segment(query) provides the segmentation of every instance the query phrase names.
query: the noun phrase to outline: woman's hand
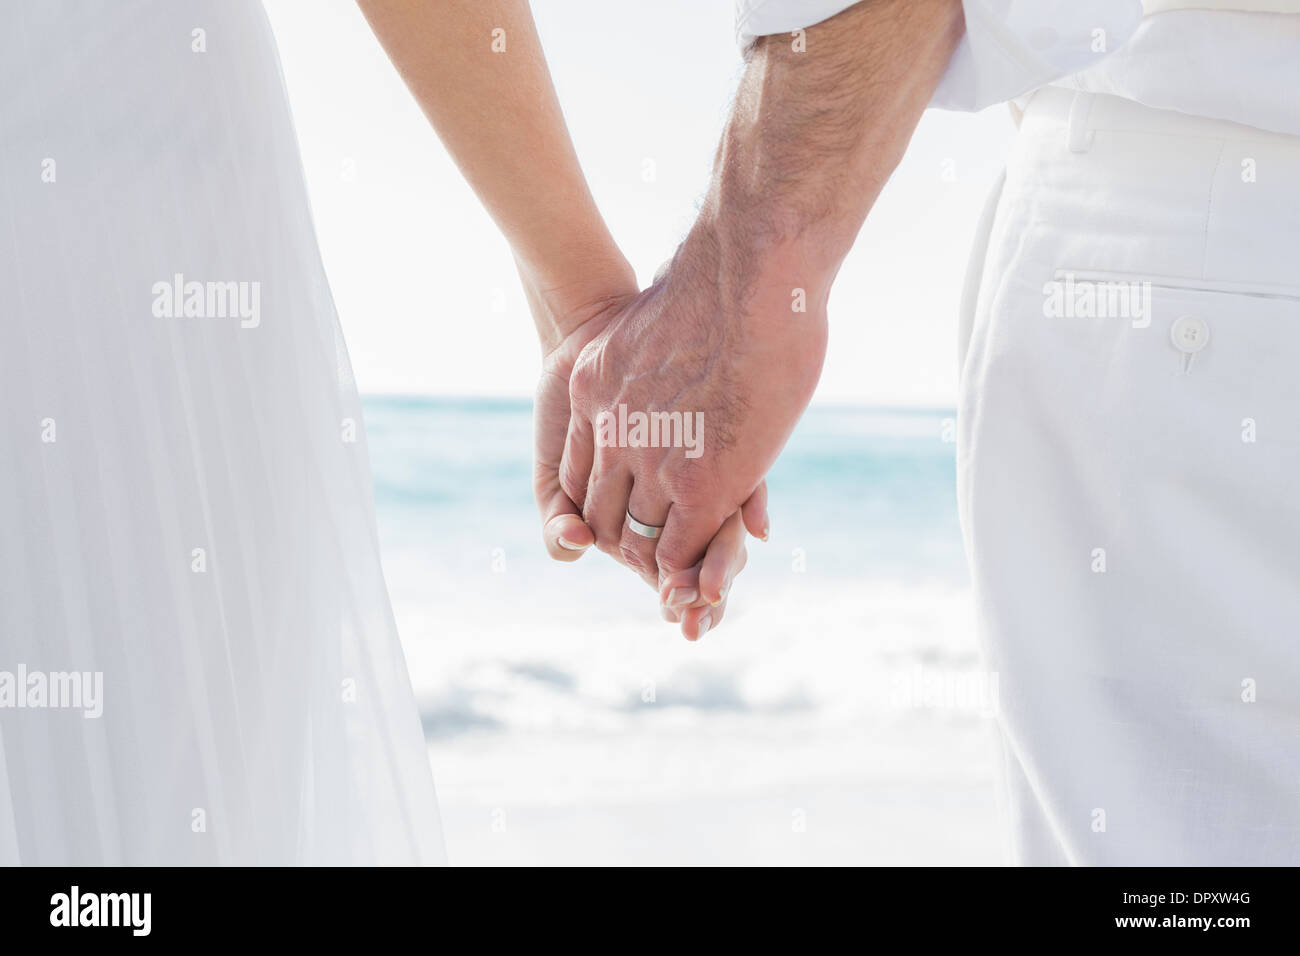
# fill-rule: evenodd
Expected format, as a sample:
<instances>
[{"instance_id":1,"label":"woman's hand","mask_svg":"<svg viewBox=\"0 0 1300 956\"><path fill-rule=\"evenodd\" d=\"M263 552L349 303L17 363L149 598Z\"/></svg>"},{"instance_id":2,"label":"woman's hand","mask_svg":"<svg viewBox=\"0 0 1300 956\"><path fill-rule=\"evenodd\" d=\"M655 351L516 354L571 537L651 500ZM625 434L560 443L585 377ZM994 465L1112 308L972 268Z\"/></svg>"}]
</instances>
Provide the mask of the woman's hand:
<instances>
[{"instance_id":1,"label":"woman's hand","mask_svg":"<svg viewBox=\"0 0 1300 956\"><path fill-rule=\"evenodd\" d=\"M526 293L540 330L549 326L558 330L544 358L534 401L534 494L542 517L544 542L550 557L563 562L576 561L595 541L594 534L582 519L580 511L560 486L559 472L571 415L570 394L570 376L578 357L588 342L601 332L622 306L636 295L634 282L630 291L617 291L579 307L567 316L558 314L545 295L532 290L525 281ZM561 327L569 328L568 334L558 331Z\"/></svg>"},{"instance_id":2,"label":"woman's hand","mask_svg":"<svg viewBox=\"0 0 1300 956\"><path fill-rule=\"evenodd\" d=\"M574 562L595 542L595 536L581 516L581 510L562 489L559 477L566 440L573 422L570 395L572 370L584 349L616 320L638 296L633 281L626 277L605 284L601 294L541 292L525 279L525 288L540 332L550 348L543 360L543 368L536 392L534 414L535 449L534 492L543 523L543 536L548 553L556 560ZM745 528L738 510L720 526L699 563L661 581L656 573L644 567L633 568L648 584L660 590L661 616L680 625L687 640L697 640L722 621L731 583L746 563ZM762 483L745 507L757 535L764 534L766 526L766 487ZM614 557L627 565L621 553L614 552Z\"/></svg>"}]
</instances>

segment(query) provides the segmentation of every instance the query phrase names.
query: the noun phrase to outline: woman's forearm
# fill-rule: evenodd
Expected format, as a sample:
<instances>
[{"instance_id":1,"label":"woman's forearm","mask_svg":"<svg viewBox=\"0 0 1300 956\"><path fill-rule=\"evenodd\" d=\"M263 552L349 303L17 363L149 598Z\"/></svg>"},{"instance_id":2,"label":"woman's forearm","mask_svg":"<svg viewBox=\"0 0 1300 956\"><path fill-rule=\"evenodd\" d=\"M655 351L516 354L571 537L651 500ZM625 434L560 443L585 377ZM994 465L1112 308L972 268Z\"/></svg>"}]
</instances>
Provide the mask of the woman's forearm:
<instances>
[{"instance_id":1,"label":"woman's forearm","mask_svg":"<svg viewBox=\"0 0 1300 956\"><path fill-rule=\"evenodd\" d=\"M553 347L588 310L613 294L636 289L633 272L611 238L580 169L546 65L527 0L358 0L361 10L452 157L512 247L534 311L544 348Z\"/></svg>"}]
</instances>

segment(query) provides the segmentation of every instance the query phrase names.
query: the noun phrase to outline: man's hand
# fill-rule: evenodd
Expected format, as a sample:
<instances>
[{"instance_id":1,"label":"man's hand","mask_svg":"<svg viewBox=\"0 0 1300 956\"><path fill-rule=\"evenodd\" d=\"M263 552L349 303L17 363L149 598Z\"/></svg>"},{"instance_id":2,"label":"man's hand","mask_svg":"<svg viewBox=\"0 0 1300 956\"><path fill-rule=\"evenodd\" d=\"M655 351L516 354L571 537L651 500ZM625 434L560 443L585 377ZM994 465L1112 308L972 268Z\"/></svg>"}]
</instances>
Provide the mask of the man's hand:
<instances>
[{"instance_id":1,"label":"man's hand","mask_svg":"<svg viewBox=\"0 0 1300 956\"><path fill-rule=\"evenodd\" d=\"M570 380L572 417L560 472L561 489L582 511L598 545L649 576L671 577L695 565L724 521L754 495L810 399L826 349L826 302L836 273L875 198L899 160L962 32L960 0L867 0L808 30L803 44L782 35L761 38L754 44L715 163L714 177L699 218L662 280L622 306L580 352ZM702 424L702 448L663 447L662 421ZM741 511L753 533L766 536L765 501ZM664 527L658 541L638 535L626 521L629 513L642 523ZM636 415L652 423L646 435L623 427Z\"/></svg>"},{"instance_id":2,"label":"man's hand","mask_svg":"<svg viewBox=\"0 0 1300 956\"><path fill-rule=\"evenodd\" d=\"M534 491L543 522L543 538L551 557L566 562L576 561L595 540L578 507L563 490L559 477L566 435L571 427L571 376L580 353L639 299L630 273L611 268L608 276L597 283L598 294L585 285L575 289L541 292L525 280L525 288L540 328L569 329L566 335L549 341L534 405L535 454ZM706 538L707 550L701 560L664 581L638 567L649 584L660 589L661 616L680 625L684 636L695 641L721 622L726 609L727 591L746 561L744 528L737 512ZM752 528L766 527L766 488L761 484L746 506Z\"/></svg>"},{"instance_id":3,"label":"man's hand","mask_svg":"<svg viewBox=\"0 0 1300 956\"><path fill-rule=\"evenodd\" d=\"M804 303L801 292L783 283L773 286L727 259L724 245L698 225L662 280L622 306L582 350L570 378L572 416L559 480L566 495L580 507L598 546L654 580L693 567L724 522L739 509L754 536L767 536L766 493L762 482L810 398L820 372L826 341L825 302ZM627 526L628 512L642 523L665 528L657 541L642 536ZM637 415L649 426L642 435L635 434Z\"/></svg>"}]
</instances>

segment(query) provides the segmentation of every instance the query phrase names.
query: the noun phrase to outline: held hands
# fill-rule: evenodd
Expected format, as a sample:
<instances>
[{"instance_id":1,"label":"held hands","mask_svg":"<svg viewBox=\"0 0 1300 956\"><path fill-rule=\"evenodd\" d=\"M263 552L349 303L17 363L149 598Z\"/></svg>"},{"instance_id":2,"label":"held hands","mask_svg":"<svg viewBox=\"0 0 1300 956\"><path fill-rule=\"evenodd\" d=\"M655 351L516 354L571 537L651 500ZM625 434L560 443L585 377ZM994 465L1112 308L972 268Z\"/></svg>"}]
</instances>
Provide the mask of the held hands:
<instances>
[{"instance_id":1,"label":"held hands","mask_svg":"<svg viewBox=\"0 0 1300 956\"><path fill-rule=\"evenodd\" d=\"M593 543L629 564L654 586L689 638L721 620L726 585L744 564L743 527L766 536L766 498L762 481L812 394L826 348L825 305L831 283L867 212L898 161L964 30L963 7L955 0L887 0L859 3L807 29L809 55L779 34L755 39L715 158L713 179L698 221L661 281L638 293L632 271L614 245L577 163L526 2L446 5L361 0L364 13L436 130L514 250L547 357L537 397L535 487L549 552L570 561ZM675 414L684 439L687 416L703 441L697 456L676 445L610 440L607 415L624 411L634 415ZM480 39L499 28L512 36L510 57L485 57ZM664 529L657 541L625 528L629 508L639 521ZM803 312L791 309L792 294L807 302Z\"/></svg>"},{"instance_id":2,"label":"held hands","mask_svg":"<svg viewBox=\"0 0 1300 956\"><path fill-rule=\"evenodd\" d=\"M571 417L570 376L583 348L621 314L637 294L633 291L620 293L578 307L572 312L573 328L545 357L535 399L534 421L535 443L534 493L543 521L543 536L548 551L555 560L574 562L598 539L582 517L583 511L562 488L559 477ZM726 608L726 591L745 563L744 529L738 512L726 521L709 542L705 558L661 581L643 567L636 568L640 576L659 591L661 614L665 620L681 624L683 636L696 641L721 621ZM539 295L529 294L535 314L548 308ZM762 508L766 490L752 499ZM621 560L618 550L600 546Z\"/></svg>"},{"instance_id":3,"label":"held hands","mask_svg":"<svg viewBox=\"0 0 1300 956\"><path fill-rule=\"evenodd\" d=\"M698 229L683 245L665 275L639 294L623 276L598 295L581 294L582 304L572 305L554 291L529 294L534 313L558 313L566 330L545 356L535 404L535 490L548 551L556 560L575 561L592 543L632 569L658 590L664 619L681 623L684 636L694 641L722 621L730 583L745 565L745 531L766 540L768 529L764 475L776 458L812 394L825 352L825 308L792 315L789 292L779 281L770 288L748 276L728 275L718 244ZM629 513L643 524L663 528L657 540L638 534L626 519Z\"/></svg>"}]
</instances>

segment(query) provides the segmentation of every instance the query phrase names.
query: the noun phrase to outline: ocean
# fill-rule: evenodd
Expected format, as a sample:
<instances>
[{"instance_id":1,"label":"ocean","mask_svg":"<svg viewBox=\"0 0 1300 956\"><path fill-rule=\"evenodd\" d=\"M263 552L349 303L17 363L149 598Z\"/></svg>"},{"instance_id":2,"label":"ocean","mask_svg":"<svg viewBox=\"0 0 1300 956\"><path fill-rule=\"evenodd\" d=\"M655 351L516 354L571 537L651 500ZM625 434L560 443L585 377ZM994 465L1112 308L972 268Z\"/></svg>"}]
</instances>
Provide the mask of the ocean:
<instances>
[{"instance_id":1,"label":"ocean","mask_svg":"<svg viewBox=\"0 0 1300 956\"><path fill-rule=\"evenodd\" d=\"M953 412L821 407L810 408L768 479L771 540L749 542L749 565L733 585L725 621L696 646L659 618L655 593L606 556L592 551L572 566L552 562L545 553L531 490L531 409L527 400L368 397L364 405L385 574L424 721L452 863L834 863L997 864L1002 858L994 788L996 678L981 669L955 497Z\"/></svg>"}]
</instances>

